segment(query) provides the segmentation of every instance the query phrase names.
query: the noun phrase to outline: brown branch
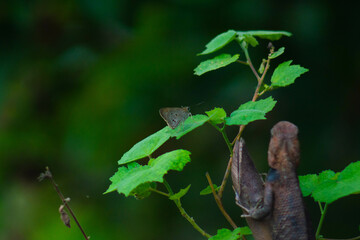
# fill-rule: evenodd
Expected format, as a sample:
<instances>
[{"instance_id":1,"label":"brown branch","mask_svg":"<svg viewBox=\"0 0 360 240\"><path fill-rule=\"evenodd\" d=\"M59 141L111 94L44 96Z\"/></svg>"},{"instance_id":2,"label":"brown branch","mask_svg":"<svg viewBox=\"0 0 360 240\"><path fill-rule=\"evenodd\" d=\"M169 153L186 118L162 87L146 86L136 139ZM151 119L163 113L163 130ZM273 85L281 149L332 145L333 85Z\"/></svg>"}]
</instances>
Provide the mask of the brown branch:
<instances>
[{"instance_id":1,"label":"brown branch","mask_svg":"<svg viewBox=\"0 0 360 240\"><path fill-rule=\"evenodd\" d=\"M269 58L265 61L267 61L264 71L261 77L258 81L258 84L253 97L252 101L255 102L259 96L259 91L262 84L265 76L270 66L270 60ZM270 57L270 54L269 55Z\"/></svg>"},{"instance_id":2,"label":"brown branch","mask_svg":"<svg viewBox=\"0 0 360 240\"><path fill-rule=\"evenodd\" d=\"M230 171L232 163L232 157L230 157L225 173L225 174L222 181L220 188L218 192L218 197L221 199L223 195L223 192L225 188L227 180L231 171Z\"/></svg>"},{"instance_id":3,"label":"brown branch","mask_svg":"<svg viewBox=\"0 0 360 240\"><path fill-rule=\"evenodd\" d=\"M64 205L68 210L71 215L85 238L87 240L89 239L85 233L79 222L76 217L74 213L68 204L62 193L58 187L58 186L53 178L52 174L49 169L49 167L46 167L46 171L40 175L38 179L41 181L42 180L47 177L48 178L50 179L53 186Z\"/></svg>"},{"instance_id":4,"label":"brown branch","mask_svg":"<svg viewBox=\"0 0 360 240\"><path fill-rule=\"evenodd\" d=\"M266 61L266 65L264 71L260 78L256 71L252 63L247 51L245 51L246 59L247 57L247 62L254 74L257 79L258 83L251 102L255 102L259 96L259 92L260 88L262 85L266 74L269 69L270 65L270 58L269 58L274 51L274 48L271 48ZM221 184L219 192L219 198L222 198L223 192L228 178L230 174L231 165L232 161L232 158L230 158ZM235 142L238 138L239 140L246 126L247 125L240 125L238 134L237 135L234 139L232 143L233 146Z\"/></svg>"},{"instance_id":5,"label":"brown branch","mask_svg":"<svg viewBox=\"0 0 360 240\"><path fill-rule=\"evenodd\" d=\"M257 72L253 65L249 55L248 54L247 50L245 53L247 60L247 62L253 73L259 82L260 78L260 77Z\"/></svg>"},{"instance_id":6,"label":"brown branch","mask_svg":"<svg viewBox=\"0 0 360 240\"><path fill-rule=\"evenodd\" d=\"M229 215L225 210L222 204L221 200L217 194L215 190L211 179L209 173L206 173L206 177L208 181L210 186L215 200L217 204L219 209L226 219L235 230L237 227L237 226L234 221L233 221Z\"/></svg>"}]
</instances>

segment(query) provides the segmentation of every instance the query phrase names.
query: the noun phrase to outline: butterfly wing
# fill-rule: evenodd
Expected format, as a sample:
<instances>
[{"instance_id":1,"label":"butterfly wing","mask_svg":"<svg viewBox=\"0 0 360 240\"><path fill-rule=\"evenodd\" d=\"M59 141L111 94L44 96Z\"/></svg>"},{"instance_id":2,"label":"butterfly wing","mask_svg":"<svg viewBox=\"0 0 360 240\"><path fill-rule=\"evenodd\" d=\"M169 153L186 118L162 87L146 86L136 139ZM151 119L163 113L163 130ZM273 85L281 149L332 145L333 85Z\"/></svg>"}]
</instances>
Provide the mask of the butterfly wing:
<instances>
[{"instance_id":1,"label":"butterfly wing","mask_svg":"<svg viewBox=\"0 0 360 240\"><path fill-rule=\"evenodd\" d=\"M168 125L170 127L173 129L177 127L179 124L183 122L191 115L187 107L179 108L172 108L168 107L170 108L161 108L159 111L159 112L161 116L165 121Z\"/></svg>"}]
</instances>

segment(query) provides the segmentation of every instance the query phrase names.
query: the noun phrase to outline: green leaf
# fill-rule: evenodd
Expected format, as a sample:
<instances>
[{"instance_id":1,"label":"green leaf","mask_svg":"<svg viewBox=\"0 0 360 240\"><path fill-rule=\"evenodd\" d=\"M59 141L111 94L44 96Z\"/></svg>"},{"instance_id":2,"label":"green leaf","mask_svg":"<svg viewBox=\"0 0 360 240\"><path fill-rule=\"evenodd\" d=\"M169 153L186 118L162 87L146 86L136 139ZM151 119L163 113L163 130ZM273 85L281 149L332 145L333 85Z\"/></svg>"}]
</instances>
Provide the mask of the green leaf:
<instances>
[{"instance_id":1,"label":"green leaf","mask_svg":"<svg viewBox=\"0 0 360 240\"><path fill-rule=\"evenodd\" d=\"M261 64L258 70L259 73L262 74L263 74L265 67L267 61L264 59L263 59Z\"/></svg>"},{"instance_id":2,"label":"green leaf","mask_svg":"<svg viewBox=\"0 0 360 240\"><path fill-rule=\"evenodd\" d=\"M220 124L224 122L225 121L226 113L224 109L222 108L214 108L213 110L207 111L206 112L206 113L209 117L209 121L214 124Z\"/></svg>"},{"instance_id":3,"label":"green leaf","mask_svg":"<svg viewBox=\"0 0 360 240\"><path fill-rule=\"evenodd\" d=\"M163 144L171 137L175 137L178 139L183 136L189 132L202 125L210 119L204 115L195 115L190 117L183 123L182 123L174 129L167 126L137 143L127 152L122 156L118 163L120 165L126 164L140 159L149 156Z\"/></svg>"},{"instance_id":4,"label":"green leaf","mask_svg":"<svg viewBox=\"0 0 360 240\"><path fill-rule=\"evenodd\" d=\"M171 137L171 130L168 126L151 135L139 142L134 145L129 151L124 154L118 162L119 165L125 164L145 157L149 156L164 143Z\"/></svg>"},{"instance_id":5,"label":"green leaf","mask_svg":"<svg viewBox=\"0 0 360 240\"><path fill-rule=\"evenodd\" d=\"M169 197L170 200L174 200L179 199L185 195L188 191L191 186L191 184L189 185L184 189L181 189L178 193L174 194Z\"/></svg>"},{"instance_id":6,"label":"green leaf","mask_svg":"<svg viewBox=\"0 0 360 240\"><path fill-rule=\"evenodd\" d=\"M150 189L156 189L156 183L154 182L146 182L148 183L144 183L135 188L132 192L131 190L130 196L134 196L136 199L140 200L145 198L151 195L151 193L152 193Z\"/></svg>"},{"instance_id":7,"label":"green leaf","mask_svg":"<svg viewBox=\"0 0 360 240\"><path fill-rule=\"evenodd\" d=\"M244 40L248 43L253 47L255 47L259 44L255 37L252 37L254 36L248 34L244 34Z\"/></svg>"},{"instance_id":8,"label":"green leaf","mask_svg":"<svg viewBox=\"0 0 360 240\"><path fill-rule=\"evenodd\" d=\"M170 170L182 171L186 163L190 162L190 152L181 149L170 152L166 153L151 161L148 165L142 166L137 163L130 163L127 168L126 166L119 167L118 171L110 178L111 184L105 194L116 190L121 193L128 197L130 193L140 185L149 182L163 182L163 176Z\"/></svg>"},{"instance_id":9,"label":"green leaf","mask_svg":"<svg viewBox=\"0 0 360 240\"><path fill-rule=\"evenodd\" d=\"M250 228L248 227L242 227L238 228L240 230L238 230L241 235L246 235L244 236L248 235L252 235L252 232Z\"/></svg>"},{"instance_id":10,"label":"green leaf","mask_svg":"<svg viewBox=\"0 0 360 240\"><path fill-rule=\"evenodd\" d=\"M226 124L229 125L245 125L253 121L262 119L266 119L265 116L266 113L272 110L276 103L276 102L272 97L268 97L268 98L254 102L250 101L246 103L241 105L238 109L231 113L230 117L226 118Z\"/></svg>"},{"instance_id":11,"label":"green leaf","mask_svg":"<svg viewBox=\"0 0 360 240\"><path fill-rule=\"evenodd\" d=\"M283 54L285 50L285 47L282 47L280 48L275 52L273 53L269 56L269 59L273 59Z\"/></svg>"},{"instance_id":12,"label":"green leaf","mask_svg":"<svg viewBox=\"0 0 360 240\"><path fill-rule=\"evenodd\" d=\"M299 177L301 190L303 191L303 195L307 194L308 196L310 191L313 198L317 201L328 203L331 203L340 198L353 194L360 194L360 161L353 163L349 164L342 172L336 173L330 170L325 171L317 175L308 175Z\"/></svg>"},{"instance_id":13,"label":"green leaf","mask_svg":"<svg viewBox=\"0 0 360 240\"><path fill-rule=\"evenodd\" d=\"M201 53L197 55L203 55L212 53L222 48L229 43L234 40L236 36L236 32L233 30L227 30L229 31L220 34L211 40L206 46L206 49Z\"/></svg>"},{"instance_id":14,"label":"green leaf","mask_svg":"<svg viewBox=\"0 0 360 240\"><path fill-rule=\"evenodd\" d=\"M243 235L250 235L252 234L250 229L247 227L239 227L232 231L228 229L220 229L218 230L216 235L208 239L211 240L234 240L241 239L239 238Z\"/></svg>"},{"instance_id":15,"label":"green leaf","mask_svg":"<svg viewBox=\"0 0 360 240\"><path fill-rule=\"evenodd\" d=\"M226 66L234 62L239 58L239 54L232 56L229 54L222 54L212 59L207 60L200 63L194 70L194 74L199 76L207 72L221 68Z\"/></svg>"},{"instance_id":16,"label":"green leaf","mask_svg":"<svg viewBox=\"0 0 360 240\"><path fill-rule=\"evenodd\" d=\"M176 139L179 139L180 138L189 132L190 132L196 128L199 127L209 120L209 117L199 114L198 115L194 115L189 117L180 125L176 128L171 130L170 134L171 134L172 137L176 137Z\"/></svg>"},{"instance_id":17,"label":"green leaf","mask_svg":"<svg viewBox=\"0 0 360 240\"><path fill-rule=\"evenodd\" d=\"M105 194L116 190L116 183L121 181L121 180L126 173L132 171L137 168L141 167L141 165L135 162L130 162L132 163L127 164L127 167L119 167L117 172L110 178L110 180L112 183L109 187ZM135 186L134 190L136 188Z\"/></svg>"},{"instance_id":18,"label":"green leaf","mask_svg":"<svg viewBox=\"0 0 360 240\"><path fill-rule=\"evenodd\" d=\"M299 176L300 186L303 196L305 197L310 195L314 189L315 186L318 180L318 178L316 174L310 174L303 176Z\"/></svg>"},{"instance_id":19,"label":"green leaf","mask_svg":"<svg viewBox=\"0 0 360 240\"><path fill-rule=\"evenodd\" d=\"M212 190L210 185L209 185L199 193L201 194L199 195L207 195L212 193ZM219 188L220 190L220 185L219 187L215 184L213 184L213 186L216 192L218 192Z\"/></svg>"},{"instance_id":20,"label":"green leaf","mask_svg":"<svg viewBox=\"0 0 360 240\"><path fill-rule=\"evenodd\" d=\"M244 35L248 35L261 38L263 39L267 39L271 41L279 40L282 36L285 36L290 37L292 34L290 32L282 31L272 31L259 30L255 31L238 31L237 33L239 37L240 41L244 39Z\"/></svg>"},{"instance_id":21,"label":"green leaf","mask_svg":"<svg viewBox=\"0 0 360 240\"><path fill-rule=\"evenodd\" d=\"M290 65L292 61L292 60L281 63L278 66L275 70L271 78L272 87L284 87L293 83L294 83L295 79L299 77L302 74L308 71L308 69L304 68L299 65Z\"/></svg>"}]
</instances>

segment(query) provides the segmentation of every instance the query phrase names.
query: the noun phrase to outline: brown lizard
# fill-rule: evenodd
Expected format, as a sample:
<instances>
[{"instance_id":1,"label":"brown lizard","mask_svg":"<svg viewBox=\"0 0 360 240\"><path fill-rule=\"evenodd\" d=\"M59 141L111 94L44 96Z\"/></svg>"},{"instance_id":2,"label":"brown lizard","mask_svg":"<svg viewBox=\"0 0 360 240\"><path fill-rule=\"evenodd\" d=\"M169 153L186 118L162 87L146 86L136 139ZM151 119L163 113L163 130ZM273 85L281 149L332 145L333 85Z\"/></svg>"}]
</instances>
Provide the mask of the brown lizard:
<instances>
[{"instance_id":1,"label":"brown lizard","mask_svg":"<svg viewBox=\"0 0 360 240\"><path fill-rule=\"evenodd\" d=\"M256 208L263 199L264 185L263 181L254 164L245 145L245 141L241 138L242 139L236 141L233 150L233 157L231 171L232 178L234 191L236 196L236 202L239 206L244 207L247 209L251 209ZM253 236L255 240L271 240L271 230L269 218L259 220L248 217L246 220L249 226L252 231ZM244 209L243 213L247 213Z\"/></svg>"},{"instance_id":2,"label":"brown lizard","mask_svg":"<svg viewBox=\"0 0 360 240\"><path fill-rule=\"evenodd\" d=\"M283 121L276 124L271 131L271 138L268 151L268 163L271 168L268 174L264 190L264 197L263 202L259 202L257 207L248 209L248 214L245 216L260 220L269 215L272 232L272 236L273 240L307 240L314 239L314 234L310 233L309 226L306 219L303 201L298 179L296 172L296 168L299 164L300 152L299 154L298 128L290 122Z\"/></svg>"}]
</instances>

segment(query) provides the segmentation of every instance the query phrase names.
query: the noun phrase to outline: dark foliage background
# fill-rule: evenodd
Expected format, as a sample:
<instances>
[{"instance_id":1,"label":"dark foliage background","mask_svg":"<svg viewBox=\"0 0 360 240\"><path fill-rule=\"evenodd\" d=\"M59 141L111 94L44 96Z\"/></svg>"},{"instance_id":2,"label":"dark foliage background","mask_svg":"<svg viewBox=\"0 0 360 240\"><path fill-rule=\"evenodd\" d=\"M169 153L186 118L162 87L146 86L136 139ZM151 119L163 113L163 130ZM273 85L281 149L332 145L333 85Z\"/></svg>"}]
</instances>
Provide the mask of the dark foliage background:
<instances>
[{"instance_id":1,"label":"dark foliage background","mask_svg":"<svg viewBox=\"0 0 360 240\"><path fill-rule=\"evenodd\" d=\"M158 114L158 109L167 106L194 106L190 109L194 115L221 105L229 113L251 97L255 82L250 70L241 65L235 65L197 77L191 72L203 58L196 56L211 38L229 29L242 30L285 30L293 33L293 37L274 42L276 47L286 46L286 53L278 60L273 62L272 69L280 62L290 59L311 70L288 88L276 90L273 94L278 102L266 121L258 121L248 127L244 134L253 157L261 171L267 172L266 157L270 126L281 120L290 120L299 126L302 149L302 159L299 174L317 173L325 169L341 170L351 162L359 160L360 87L359 18L358 10L354 6L333 1L276 1L254 0L228 1L204 0L180 1L73 0L33 1L0 1L0 195L0 239L22 240L61 239L83 239L73 222L70 230L60 222L57 210L60 202L49 181L37 182L36 178L48 165L65 195L71 197L71 205L91 239L203 239L180 215L173 203L158 195L153 195L145 200L126 199L118 194L101 195L109 185L108 178L117 170L117 161L133 144L160 129L165 124ZM198 192L206 186L205 172L209 171L215 183L221 181L228 157L227 149L219 134L207 125L187 135L179 141L170 141L159 152L182 148L192 151L192 161L182 174L172 172L167 178L176 190L192 183L189 195L183 199L184 208L211 234L224 227L230 228L219 212L211 196L199 196ZM358 235L360 219L359 196L355 195L338 201L330 206L323 230L325 237L344 238ZM240 217L240 209L234 205L232 188L228 185L224 199L226 208L239 225L245 224ZM250 49L255 63L259 64L266 51L267 42L261 42L261 47ZM315 227L319 218L318 206L308 197L306 202ZM235 43L224 51L237 50ZM234 136L237 128L231 128L229 135Z\"/></svg>"}]
</instances>

